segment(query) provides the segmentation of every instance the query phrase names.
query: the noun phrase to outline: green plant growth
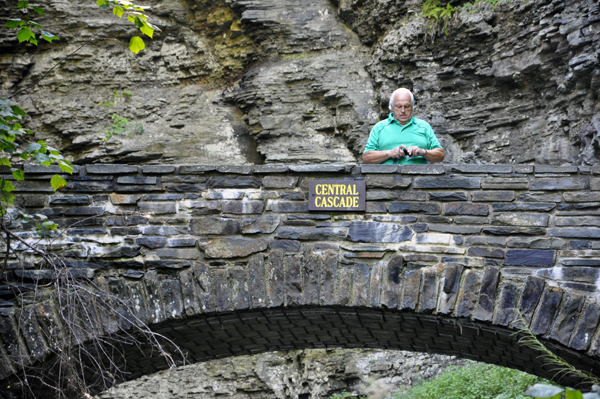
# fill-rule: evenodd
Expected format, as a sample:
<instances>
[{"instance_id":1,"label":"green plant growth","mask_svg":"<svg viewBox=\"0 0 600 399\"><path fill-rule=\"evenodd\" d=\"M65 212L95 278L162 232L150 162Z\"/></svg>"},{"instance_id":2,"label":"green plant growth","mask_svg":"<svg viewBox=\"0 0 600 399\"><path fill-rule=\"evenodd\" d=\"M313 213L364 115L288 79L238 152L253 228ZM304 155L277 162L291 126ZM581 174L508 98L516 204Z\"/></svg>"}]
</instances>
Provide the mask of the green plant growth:
<instances>
[{"instance_id":1,"label":"green plant growth","mask_svg":"<svg viewBox=\"0 0 600 399\"><path fill-rule=\"evenodd\" d=\"M104 142L108 140L115 135L127 135L128 138L135 134L140 135L144 132L144 126L140 123L132 123L128 121L128 119L116 113L114 113L111 118L112 120L112 125L104 129L105 137L101 140Z\"/></svg>"},{"instance_id":2,"label":"green plant growth","mask_svg":"<svg viewBox=\"0 0 600 399\"><path fill-rule=\"evenodd\" d=\"M413 387L408 391L400 393L395 393L391 398L396 399L494 399L498 398L515 399L531 399L523 394L527 388L538 382L545 381L541 378L516 370L493 365L474 363L474 362L462 367L450 367L436 378L422 383Z\"/></svg>"},{"instance_id":3,"label":"green plant growth","mask_svg":"<svg viewBox=\"0 0 600 399\"><path fill-rule=\"evenodd\" d=\"M422 16L427 19L433 23L428 27L431 29L439 23L442 23L445 34L448 35L447 24L450 19L457 8L453 7L449 2L445 7L439 7L440 0L427 0L423 3L422 12Z\"/></svg>"}]
</instances>

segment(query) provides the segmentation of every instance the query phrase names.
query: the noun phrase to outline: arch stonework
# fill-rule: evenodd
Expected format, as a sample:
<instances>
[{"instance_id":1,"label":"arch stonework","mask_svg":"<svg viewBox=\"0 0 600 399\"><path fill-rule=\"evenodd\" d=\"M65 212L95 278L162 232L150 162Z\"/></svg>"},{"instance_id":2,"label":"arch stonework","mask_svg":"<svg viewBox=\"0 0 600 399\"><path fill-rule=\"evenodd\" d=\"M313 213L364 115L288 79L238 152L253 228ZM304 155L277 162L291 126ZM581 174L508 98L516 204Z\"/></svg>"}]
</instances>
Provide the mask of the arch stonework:
<instances>
[{"instance_id":1,"label":"arch stonework","mask_svg":"<svg viewBox=\"0 0 600 399\"><path fill-rule=\"evenodd\" d=\"M16 182L19 203L31 213L43 213L63 227L67 234L56 239L50 247L63 253L66 266L78 277L94 281L116 297L133 304L130 313L116 305L114 312L107 312L90 301L85 308L95 322L78 342L85 346L90 334L109 339L123 334L134 317L177 344L190 362L276 350L323 347L371 347L449 354L524 370L547 378L556 374L534 350L517 343L518 312L534 334L551 349L580 369L600 375L598 283L600 240L600 168L527 165L289 165L234 166L90 165L78 168L63 193L48 193L48 169L26 165L27 182ZM6 387L23 368L51 367L53 340L66 329L56 319L57 303L50 294L39 299L27 293L32 283L52 281L52 271L36 267L35 254L23 247L17 248L28 262L9 261L8 273L14 284L2 288L0 376ZM365 179L367 206L366 212L308 212L307 200L308 181L325 178ZM155 372L168 365L157 356L143 357L146 348L122 345L114 361L124 363L128 380ZM34 235L23 231L22 238L33 243ZM564 378L563 383L577 383L575 379Z\"/></svg>"}]
</instances>

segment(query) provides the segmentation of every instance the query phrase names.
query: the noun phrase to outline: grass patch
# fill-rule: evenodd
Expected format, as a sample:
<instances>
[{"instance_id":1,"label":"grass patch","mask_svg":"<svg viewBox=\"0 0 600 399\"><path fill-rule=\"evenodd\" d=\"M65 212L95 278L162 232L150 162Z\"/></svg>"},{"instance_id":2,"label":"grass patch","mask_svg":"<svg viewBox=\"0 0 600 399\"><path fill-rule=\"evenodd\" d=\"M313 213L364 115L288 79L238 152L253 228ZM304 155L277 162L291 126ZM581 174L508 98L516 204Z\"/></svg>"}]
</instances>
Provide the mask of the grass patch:
<instances>
[{"instance_id":1,"label":"grass patch","mask_svg":"<svg viewBox=\"0 0 600 399\"><path fill-rule=\"evenodd\" d=\"M394 394L391 399L532 399L524 394L527 389L538 382L547 382L547 380L516 370L487 364L473 363L462 367L451 366L436 378L422 383L413 387L408 391Z\"/></svg>"}]
</instances>

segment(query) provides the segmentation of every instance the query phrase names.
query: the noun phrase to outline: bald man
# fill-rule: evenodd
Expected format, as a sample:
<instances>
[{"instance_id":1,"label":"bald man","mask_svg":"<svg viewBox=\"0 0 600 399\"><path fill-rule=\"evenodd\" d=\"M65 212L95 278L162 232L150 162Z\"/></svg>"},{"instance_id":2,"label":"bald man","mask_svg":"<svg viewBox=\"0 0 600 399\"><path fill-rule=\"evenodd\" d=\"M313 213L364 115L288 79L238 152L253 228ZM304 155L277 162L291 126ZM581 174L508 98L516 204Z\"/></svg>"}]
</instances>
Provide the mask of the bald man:
<instances>
[{"instance_id":1,"label":"bald man","mask_svg":"<svg viewBox=\"0 0 600 399\"><path fill-rule=\"evenodd\" d=\"M412 112L414 105L414 97L411 91L403 87L393 92L389 102L390 114L388 119L378 122L371 131L363 156L364 163L371 164L381 163L386 164L425 164L429 162L439 162L443 161L445 154L429 123L412 116Z\"/></svg>"}]
</instances>

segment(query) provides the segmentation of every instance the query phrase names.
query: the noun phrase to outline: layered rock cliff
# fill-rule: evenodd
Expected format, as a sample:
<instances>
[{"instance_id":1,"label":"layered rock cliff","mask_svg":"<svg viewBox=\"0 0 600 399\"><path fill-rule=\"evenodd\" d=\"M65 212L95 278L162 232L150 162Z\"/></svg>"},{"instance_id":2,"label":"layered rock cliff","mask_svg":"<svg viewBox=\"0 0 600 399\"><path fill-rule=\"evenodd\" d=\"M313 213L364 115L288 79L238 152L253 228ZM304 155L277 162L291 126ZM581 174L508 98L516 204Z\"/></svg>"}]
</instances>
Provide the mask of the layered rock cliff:
<instances>
[{"instance_id":1,"label":"layered rock cliff","mask_svg":"<svg viewBox=\"0 0 600 399\"><path fill-rule=\"evenodd\" d=\"M429 121L446 149L448 162L509 163L592 164L598 162L600 123L598 91L600 84L600 12L594 0L501 0L495 7L485 2L460 9L448 24L448 34L421 16L421 0L287 0L149 1L151 19L164 30L137 57L125 48L135 29L92 2L40 1L46 12L39 20L44 28L60 36L60 41L38 47L18 45L13 31L0 29L0 95L10 95L47 74L37 86L14 98L31 114L29 125L38 135L59 147L75 162L179 163L221 164L358 162L372 124L386 116L389 94L400 85L414 90L417 102L414 114ZM16 13L11 1L0 3L0 14L7 17ZM50 69L73 51L73 55Z\"/></svg>"}]
</instances>

